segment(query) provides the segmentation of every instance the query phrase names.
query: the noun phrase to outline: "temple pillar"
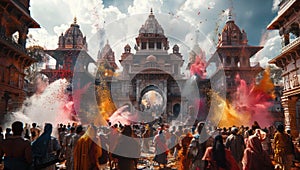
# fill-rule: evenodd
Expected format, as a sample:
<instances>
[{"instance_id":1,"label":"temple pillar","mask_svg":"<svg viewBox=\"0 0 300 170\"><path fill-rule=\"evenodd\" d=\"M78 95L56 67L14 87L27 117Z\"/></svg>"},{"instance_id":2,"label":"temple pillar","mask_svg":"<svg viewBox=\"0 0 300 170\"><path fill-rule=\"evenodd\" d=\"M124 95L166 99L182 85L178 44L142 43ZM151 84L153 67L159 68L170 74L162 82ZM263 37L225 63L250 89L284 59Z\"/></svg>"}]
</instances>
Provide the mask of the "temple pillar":
<instances>
[{"instance_id":1,"label":"temple pillar","mask_svg":"<svg viewBox=\"0 0 300 170\"><path fill-rule=\"evenodd\" d=\"M297 129L296 122L296 103L298 100L298 96L292 96L290 97L283 95L282 100L282 105L284 109L284 113L285 125L286 128L290 128L291 129L291 133L294 138L298 136L299 133Z\"/></svg>"},{"instance_id":2,"label":"temple pillar","mask_svg":"<svg viewBox=\"0 0 300 170\"><path fill-rule=\"evenodd\" d=\"M146 45L146 49L149 50L149 42L147 40Z\"/></svg>"}]
</instances>

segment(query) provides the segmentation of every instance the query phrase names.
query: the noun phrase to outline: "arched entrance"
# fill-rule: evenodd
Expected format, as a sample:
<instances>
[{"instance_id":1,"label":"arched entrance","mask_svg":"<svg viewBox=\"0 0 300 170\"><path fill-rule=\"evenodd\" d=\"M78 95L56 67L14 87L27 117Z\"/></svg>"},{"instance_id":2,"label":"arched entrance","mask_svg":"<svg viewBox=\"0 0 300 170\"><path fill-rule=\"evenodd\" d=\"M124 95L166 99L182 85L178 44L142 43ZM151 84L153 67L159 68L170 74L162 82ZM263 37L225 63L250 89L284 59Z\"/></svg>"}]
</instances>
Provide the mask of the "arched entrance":
<instances>
[{"instance_id":1,"label":"arched entrance","mask_svg":"<svg viewBox=\"0 0 300 170\"><path fill-rule=\"evenodd\" d=\"M166 106L166 99L165 95L162 91L161 89L154 85L149 85L142 90L140 95L139 102L140 110L144 112L152 114L152 116L157 116L159 115L165 110Z\"/></svg>"}]
</instances>

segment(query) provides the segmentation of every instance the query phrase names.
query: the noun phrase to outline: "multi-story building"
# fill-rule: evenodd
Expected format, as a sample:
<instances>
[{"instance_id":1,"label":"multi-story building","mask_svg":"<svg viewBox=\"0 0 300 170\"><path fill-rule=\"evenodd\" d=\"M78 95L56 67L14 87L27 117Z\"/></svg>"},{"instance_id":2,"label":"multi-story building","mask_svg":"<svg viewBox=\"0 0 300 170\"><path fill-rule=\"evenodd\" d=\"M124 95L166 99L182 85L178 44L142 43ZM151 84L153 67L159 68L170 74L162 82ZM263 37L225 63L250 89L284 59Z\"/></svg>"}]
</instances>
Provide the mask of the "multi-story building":
<instances>
[{"instance_id":1,"label":"multi-story building","mask_svg":"<svg viewBox=\"0 0 300 170\"><path fill-rule=\"evenodd\" d=\"M30 0L6 0L0 2L0 118L4 114L10 111L14 111L21 106L26 96L26 92L24 89L24 79L25 75L24 70L31 65L35 61L33 58L29 57L26 51L26 40L29 28L40 28L39 24L30 16L29 6Z\"/></svg>"},{"instance_id":2,"label":"multi-story building","mask_svg":"<svg viewBox=\"0 0 300 170\"><path fill-rule=\"evenodd\" d=\"M300 84L299 80L300 72L300 40L299 35L300 31L299 27L300 21L300 9L299 11L300 4L300 0L282 0L279 5L278 15L275 17L267 27L268 30L279 30L279 34L282 38L282 49L280 54L269 61L270 64L274 64L279 67L283 70L282 77L283 77L284 85L283 93L281 99L284 110L285 122L286 127L291 129L291 131L294 136L298 136L300 125Z\"/></svg>"}]
</instances>

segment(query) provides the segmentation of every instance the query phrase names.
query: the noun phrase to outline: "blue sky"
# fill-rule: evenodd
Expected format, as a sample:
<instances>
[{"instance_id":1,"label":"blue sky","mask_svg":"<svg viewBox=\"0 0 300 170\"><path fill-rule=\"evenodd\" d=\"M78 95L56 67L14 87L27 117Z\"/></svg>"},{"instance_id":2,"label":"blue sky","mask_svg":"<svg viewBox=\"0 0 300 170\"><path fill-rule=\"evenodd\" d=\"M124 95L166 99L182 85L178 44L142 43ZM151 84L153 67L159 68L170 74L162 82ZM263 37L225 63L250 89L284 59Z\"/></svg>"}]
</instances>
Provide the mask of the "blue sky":
<instances>
[{"instance_id":1,"label":"blue sky","mask_svg":"<svg viewBox=\"0 0 300 170\"><path fill-rule=\"evenodd\" d=\"M280 51L280 38L277 31L267 31L266 27L277 14L276 8L279 0L209 0L150 0L146 1L138 0L54 0L50 1L30 0L30 6L31 16L41 25L42 29L32 29L29 33L33 38L27 45L40 45L47 49L53 49L57 48L58 36L66 31L76 16L82 32L87 37L88 41L89 51L94 58L98 50L108 40L114 51L117 59L119 59L124 47L127 43L133 47L135 43L135 39L141 26L147 18L151 7L157 19L160 23L169 39L171 48L175 44L179 44L182 53L187 61L188 53L194 44L198 44L206 53L207 57L216 50L214 41L225 25L226 17L229 8L232 8L235 22L240 28L245 30L249 40L248 45L262 45L266 47L251 59L254 62L260 61L261 65L265 65L269 59L275 57ZM101 37L97 31L104 30L106 34Z\"/></svg>"}]
</instances>

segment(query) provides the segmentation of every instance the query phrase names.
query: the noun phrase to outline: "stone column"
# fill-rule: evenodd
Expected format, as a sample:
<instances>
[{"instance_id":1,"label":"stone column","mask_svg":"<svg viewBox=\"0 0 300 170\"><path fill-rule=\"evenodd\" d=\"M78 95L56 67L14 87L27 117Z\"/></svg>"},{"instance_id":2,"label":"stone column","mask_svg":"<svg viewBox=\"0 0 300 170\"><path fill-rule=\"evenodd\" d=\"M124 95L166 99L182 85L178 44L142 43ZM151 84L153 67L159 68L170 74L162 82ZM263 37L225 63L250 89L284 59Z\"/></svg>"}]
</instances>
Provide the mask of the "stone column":
<instances>
[{"instance_id":1,"label":"stone column","mask_svg":"<svg viewBox=\"0 0 300 170\"><path fill-rule=\"evenodd\" d=\"M149 50L149 41L147 41L146 44L146 49Z\"/></svg>"},{"instance_id":2,"label":"stone column","mask_svg":"<svg viewBox=\"0 0 300 170\"><path fill-rule=\"evenodd\" d=\"M283 94L282 101L282 105L284 109L284 111L285 127L288 128L288 126L291 130L291 133L294 138L297 137L299 132L298 131L296 125L296 103L298 99L298 97L297 96L293 96L289 97L284 95L286 94Z\"/></svg>"}]
</instances>

